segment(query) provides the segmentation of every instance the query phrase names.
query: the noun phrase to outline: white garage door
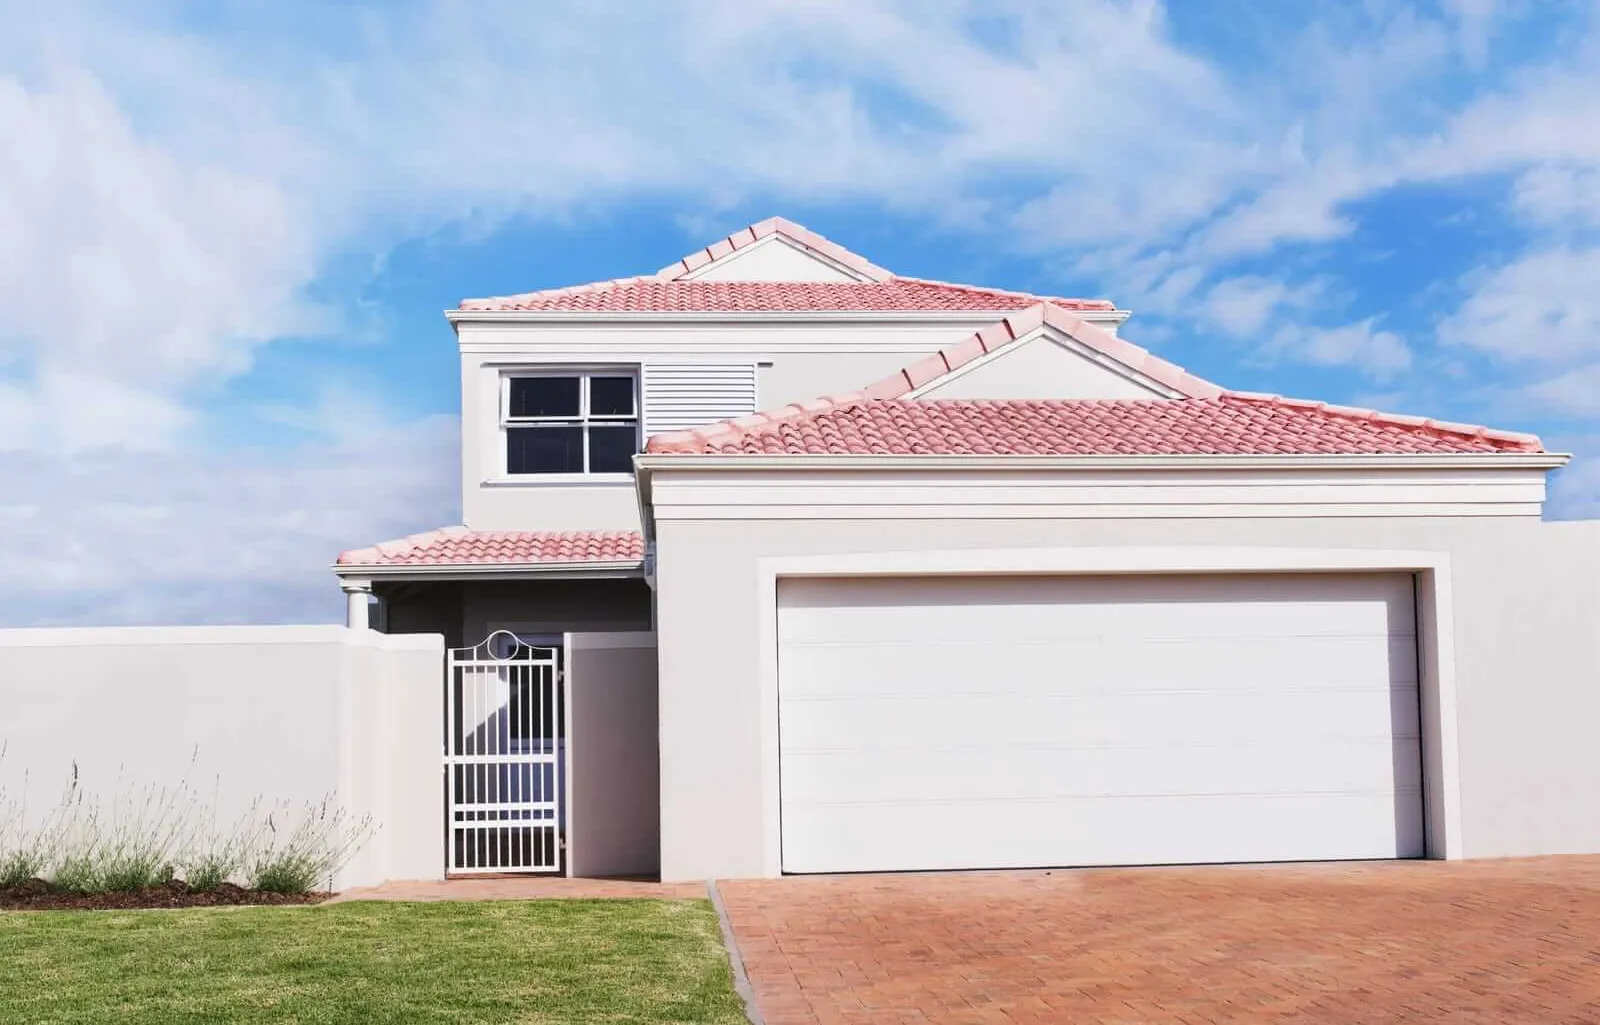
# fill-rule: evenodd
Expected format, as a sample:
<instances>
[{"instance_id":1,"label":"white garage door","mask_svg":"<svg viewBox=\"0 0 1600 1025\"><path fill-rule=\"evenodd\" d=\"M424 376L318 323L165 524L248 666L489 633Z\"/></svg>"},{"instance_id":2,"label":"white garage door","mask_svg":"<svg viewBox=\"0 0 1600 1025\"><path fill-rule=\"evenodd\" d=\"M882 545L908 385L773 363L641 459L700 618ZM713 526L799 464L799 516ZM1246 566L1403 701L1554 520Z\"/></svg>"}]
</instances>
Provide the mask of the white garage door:
<instances>
[{"instance_id":1,"label":"white garage door","mask_svg":"<svg viewBox=\"0 0 1600 1025\"><path fill-rule=\"evenodd\" d=\"M1423 853L1417 669L1412 577L1404 575L1245 576L784 580L779 589L782 855L787 872L814 872L1412 857Z\"/></svg>"}]
</instances>

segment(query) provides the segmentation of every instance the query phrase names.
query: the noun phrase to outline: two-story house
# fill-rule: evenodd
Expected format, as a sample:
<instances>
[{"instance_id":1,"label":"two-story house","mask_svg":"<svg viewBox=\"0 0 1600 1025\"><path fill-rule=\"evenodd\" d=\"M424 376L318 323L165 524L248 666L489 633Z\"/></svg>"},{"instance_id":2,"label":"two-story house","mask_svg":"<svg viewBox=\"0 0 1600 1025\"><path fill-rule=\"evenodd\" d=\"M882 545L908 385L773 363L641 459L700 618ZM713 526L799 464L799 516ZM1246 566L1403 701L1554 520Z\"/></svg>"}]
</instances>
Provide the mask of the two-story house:
<instances>
[{"instance_id":1,"label":"two-story house","mask_svg":"<svg viewBox=\"0 0 1600 1025\"><path fill-rule=\"evenodd\" d=\"M1565 641L1520 656L1503 649L1509 617L1491 595L1541 615L1566 536L1540 520L1547 471L1565 462L1528 435L1224 390L1121 338L1126 312L1111 304L901 277L793 223L773 218L648 275L465 303L448 313L462 356L462 524L344 554L336 565L356 626L444 634L449 643L447 789L452 871L653 872L671 879L836 871L1533 853L1531 846L1600 844L1600 826L1563 810L1533 840L1502 797L1595 770L1585 741L1505 709L1496 689L1513 677L1561 708L1574 701ZM1467 788L1474 772L1498 774L1496 787Z\"/></svg>"}]
</instances>

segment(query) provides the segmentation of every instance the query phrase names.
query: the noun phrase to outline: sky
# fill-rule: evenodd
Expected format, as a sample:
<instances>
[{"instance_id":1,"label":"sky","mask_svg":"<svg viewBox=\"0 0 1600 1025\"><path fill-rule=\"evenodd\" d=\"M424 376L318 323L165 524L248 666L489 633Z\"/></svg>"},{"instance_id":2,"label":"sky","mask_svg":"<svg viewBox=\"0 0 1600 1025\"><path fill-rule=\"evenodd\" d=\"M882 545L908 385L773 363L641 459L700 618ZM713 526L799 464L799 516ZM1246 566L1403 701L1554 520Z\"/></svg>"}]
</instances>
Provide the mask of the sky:
<instances>
[{"instance_id":1,"label":"sky","mask_svg":"<svg viewBox=\"0 0 1600 1025\"><path fill-rule=\"evenodd\" d=\"M1124 335L1223 385L1536 432L1575 461L1553 479L1549 516L1600 517L1600 0L1396 0L1277 4L1248 0L699 0L695 3L429 0L361 4L0 1L0 626L337 621L343 605L328 566L338 551L458 521L458 362L443 311L462 299L645 273L765 216L785 215L901 274L1112 300L1133 313Z\"/></svg>"}]
</instances>

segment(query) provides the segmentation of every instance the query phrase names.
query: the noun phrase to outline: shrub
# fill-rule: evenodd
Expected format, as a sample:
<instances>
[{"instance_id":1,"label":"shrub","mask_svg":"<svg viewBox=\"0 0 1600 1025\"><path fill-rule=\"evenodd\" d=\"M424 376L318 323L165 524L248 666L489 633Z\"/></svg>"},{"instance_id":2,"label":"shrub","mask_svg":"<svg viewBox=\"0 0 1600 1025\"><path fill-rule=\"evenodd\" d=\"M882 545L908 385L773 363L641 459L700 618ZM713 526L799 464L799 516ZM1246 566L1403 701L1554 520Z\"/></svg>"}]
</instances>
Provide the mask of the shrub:
<instances>
[{"instance_id":1,"label":"shrub","mask_svg":"<svg viewBox=\"0 0 1600 1025\"><path fill-rule=\"evenodd\" d=\"M17 886L38 876L43 871L46 859L43 839L38 832L27 830L24 819L24 806L20 800L14 800L0 791L0 889Z\"/></svg>"},{"instance_id":2,"label":"shrub","mask_svg":"<svg viewBox=\"0 0 1600 1025\"><path fill-rule=\"evenodd\" d=\"M8 850L0 854L0 889L7 889L21 885L41 875L44 869L44 860L33 850Z\"/></svg>"},{"instance_id":3,"label":"shrub","mask_svg":"<svg viewBox=\"0 0 1600 1025\"><path fill-rule=\"evenodd\" d=\"M207 854L185 863L180 868L180 873L189 889L201 892L211 892L229 880L241 866L237 860L213 854Z\"/></svg>"},{"instance_id":4,"label":"shrub","mask_svg":"<svg viewBox=\"0 0 1600 1025\"><path fill-rule=\"evenodd\" d=\"M260 831L257 827L261 802L259 797L237 823L227 828L218 828L214 808L204 827L195 831L179 863L179 872L190 890L209 892L230 881L249 864L255 860Z\"/></svg>"},{"instance_id":5,"label":"shrub","mask_svg":"<svg viewBox=\"0 0 1600 1025\"><path fill-rule=\"evenodd\" d=\"M76 770L64 805L72 811L61 831L61 848L50 881L61 890L83 893L132 891L172 881L176 854L189 842L195 806L194 794L181 784L175 788L147 787L111 801L109 811L79 792Z\"/></svg>"},{"instance_id":6,"label":"shrub","mask_svg":"<svg viewBox=\"0 0 1600 1025\"><path fill-rule=\"evenodd\" d=\"M31 828L27 825L26 802L27 775L24 773L22 794L14 797L0 787L0 888L12 888L44 875L56 857L60 828L65 820L65 813L69 808L69 801L65 797L56 810L37 827ZM0 763L4 760L5 746L0 743Z\"/></svg>"},{"instance_id":7,"label":"shrub","mask_svg":"<svg viewBox=\"0 0 1600 1025\"><path fill-rule=\"evenodd\" d=\"M354 820L329 797L316 804L309 804L294 815L286 805L277 806L263 824L263 840L253 861L248 878L251 889L290 894L306 893L331 882L331 877L373 834L375 827L370 816Z\"/></svg>"}]
</instances>

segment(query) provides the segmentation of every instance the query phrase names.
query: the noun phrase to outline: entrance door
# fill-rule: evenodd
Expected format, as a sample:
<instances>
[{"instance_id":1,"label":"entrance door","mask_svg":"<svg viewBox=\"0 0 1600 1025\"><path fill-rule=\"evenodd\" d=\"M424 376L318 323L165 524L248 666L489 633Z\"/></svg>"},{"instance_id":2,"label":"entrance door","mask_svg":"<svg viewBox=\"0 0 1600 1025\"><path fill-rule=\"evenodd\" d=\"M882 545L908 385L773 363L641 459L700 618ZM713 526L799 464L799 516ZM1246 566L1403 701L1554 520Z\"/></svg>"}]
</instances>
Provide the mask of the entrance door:
<instances>
[{"instance_id":1,"label":"entrance door","mask_svg":"<svg viewBox=\"0 0 1600 1025\"><path fill-rule=\"evenodd\" d=\"M556 873L562 871L564 762L564 698L559 647L531 644L500 630L478 645L449 652L447 672L447 741L445 759L448 794L448 869L451 874L518 872Z\"/></svg>"}]
</instances>

